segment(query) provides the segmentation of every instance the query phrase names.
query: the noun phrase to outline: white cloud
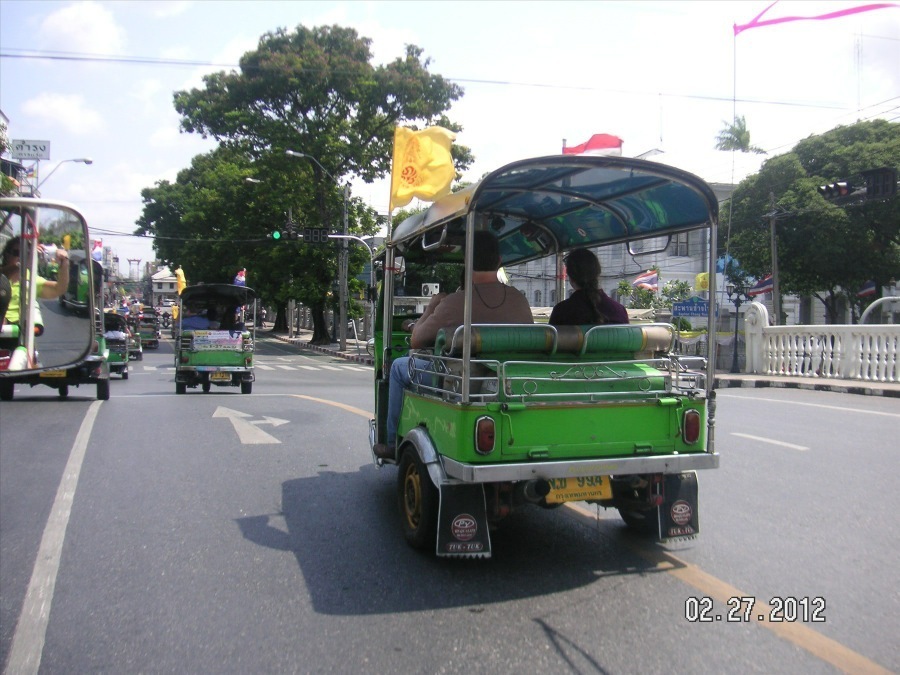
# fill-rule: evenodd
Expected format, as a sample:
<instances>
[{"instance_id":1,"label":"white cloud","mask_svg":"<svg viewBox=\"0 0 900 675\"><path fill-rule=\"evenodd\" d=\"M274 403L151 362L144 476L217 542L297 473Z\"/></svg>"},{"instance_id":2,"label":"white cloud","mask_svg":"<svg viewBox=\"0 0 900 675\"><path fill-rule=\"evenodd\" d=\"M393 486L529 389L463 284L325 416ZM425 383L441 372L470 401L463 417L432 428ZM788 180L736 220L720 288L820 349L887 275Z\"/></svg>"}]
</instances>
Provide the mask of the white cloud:
<instances>
[{"instance_id":1,"label":"white cloud","mask_svg":"<svg viewBox=\"0 0 900 675\"><path fill-rule=\"evenodd\" d=\"M94 54L119 55L123 54L126 37L124 29L117 24L111 12L98 2L88 0L69 5L47 16L43 21L38 35L41 48L46 50L75 52Z\"/></svg>"},{"instance_id":2,"label":"white cloud","mask_svg":"<svg viewBox=\"0 0 900 675\"><path fill-rule=\"evenodd\" d=\"M83 97L76 94L65 94L44 92L22 103L22 112L34 122L43 122L61 127L63 131L76 135L85 135L103 129L104 123L102 116L94 110L88 107Z\"/></svg>"}]
</instances>

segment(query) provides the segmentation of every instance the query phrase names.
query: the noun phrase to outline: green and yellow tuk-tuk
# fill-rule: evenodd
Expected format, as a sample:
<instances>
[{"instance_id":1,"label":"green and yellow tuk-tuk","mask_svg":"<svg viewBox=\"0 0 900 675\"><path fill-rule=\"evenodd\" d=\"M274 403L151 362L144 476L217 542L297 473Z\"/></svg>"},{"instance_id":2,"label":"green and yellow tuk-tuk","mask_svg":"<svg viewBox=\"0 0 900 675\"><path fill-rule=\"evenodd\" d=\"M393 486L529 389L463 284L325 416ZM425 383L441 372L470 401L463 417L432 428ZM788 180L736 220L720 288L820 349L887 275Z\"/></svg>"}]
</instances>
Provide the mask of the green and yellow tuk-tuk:
<instances>
[{"instance_id":1,"label":"green and yellow tuk-tuk","mask_svg":"<svg viewBox=\"0 0 900 675\"><path fill-rule=\"evenodd\" d=\"M104 334L108 351L108 366L111 374L119 374L123 380L129 378L129 363L134 346L134 338L132 330L125 317L113 311L104 312Z\"/></svg>"},{"instance_id":2,"label":"green and yellow tuk-tuk","mask_svg":"<svg viewBox=\"0 0 900 675\"><path fill-rule=\"evenodd\" d=\"M142 348L155 349L159 348L160 330L160 320L153 308L145 307L138 316L137 322Z\"/></svg>"},{"instance_id":3,"label":"green and yellow tuk-tuk","mask_svg":"<svg viewBox=\"0 0 900 675\"><path fill-rule=\"evenodd\" d=\"M434 550L438 556L482 558L491 556L490 530L514 510L527 505L550 508L575 500L617 509L627 526L667 541L698 536L697 470L717 468L720 459L713 445L715 340L708 340L706 356L677 354L675 326L666 322L622 325L472 324L473 283L472 253L475 231L487 230L498 238L503 268L546 260L555 299L565 299L564 257L577 247L593 249L603 266L602 286L612 295L618 281L608 277L618 271L629 281L654 264L653 254L683 236L706 248L705 270L715 269L717 199L707 184L692 174L652 162L628 158L566 155L523 160L500 168L464 190L447 196L397 226L378 255L384 268L375 327L375 417L369 425L374 464L399 466L397 491L403 530L411 546ZM432 349L412 351L403 325L423 311L409 297L434 293L439 280L455 289L462 271L465 317L460 327L440 332ZM375 444L387 444L387 416L391 362L407 354L411 385L404 394L393 458L375 450ZM714 336L714 312L709 312L706 329ZM710 274L709 297L715 297L715 278Z\"/></svg>"},{"instance_id":4,"label":"green and yellow tuk-tuk","mask_svg":"<svg viewBox=\"0 0 900 675\"><path fill-rule=\"evenodd\" d=\"M201 387L204 393L210 392L212 386L239 386L242 394L251 394L254 377L254 366L256 294L251 288L227 284L198 284L184 288L179 299L178 323L173 325L175 358L175 382L176 394L185 394L188 387Z\"/></svg>"}]
</instances>

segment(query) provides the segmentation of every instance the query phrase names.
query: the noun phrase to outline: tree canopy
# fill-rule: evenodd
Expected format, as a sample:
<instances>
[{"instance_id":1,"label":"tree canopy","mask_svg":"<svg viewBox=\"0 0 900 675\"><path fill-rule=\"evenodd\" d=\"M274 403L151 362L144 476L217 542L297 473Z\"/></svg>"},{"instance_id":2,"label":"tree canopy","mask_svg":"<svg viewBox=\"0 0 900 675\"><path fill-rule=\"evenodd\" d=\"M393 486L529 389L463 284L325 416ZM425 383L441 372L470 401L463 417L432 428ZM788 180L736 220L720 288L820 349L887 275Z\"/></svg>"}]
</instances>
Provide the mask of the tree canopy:
<instances>
[{"instance_id":1,"label":"tree canopy","mask_svg":"<svg viewBox=\"0 0 900 675\"><path fill-rule=\"evenodd\" d=\"M165 260L182 263L189 279L228 280L239 267L248 267L249 282L267 299L283 302L292 297L312 307L315 327L313 341L327 341L323 312L337 274L337 245L265 241L266 234L280 227L290 215L298 227L322 227L340 233L344 206L343 184L355 176L369 183L390 173L394 127L401 125L415 128L436 125L460 131L444 114L462 95L462 88L429 71L421 48L408 44L405 55L382 67L371 64L370 40L359 36L355 30L336 26L309 28L300 25L293 31L279 29L261 36L257 49L242 56L239 70L205 75L203 88L173 94L183 130L218 140L218 151L199 157L170 184L164 181L142 192L145 204L137 232L174 237L157 240L157 249ZM353 198L348 205L349 233L359 236L376 232L376 213ZM457 172L466 170L473 160L468 147L454 145L452 149ZM368 257L366 251L349 243L351 281ZM286 149L307 157L287 157Z\"/></svg>"},{"instance_id":2,"label":"tree canopy","mask_svg":"<svg viewBox=\"0 0 900 675\"><path fill-rule=\"evenodd\" d=\"M759 172L741 182L732 195L730 254L738 260L744 272L760 278L771 272L770 217L775 217L780 292L816 297L825 304L829 322L837 321L839 303L847 302L856 318L862 302L856 294L868 281L874 280L878 288L900 275L900 199L866 199L864 172L873 169L900 166L900 125L883 120L873 120L836 128L823 134L804 139L789 152L767 160ZM819 186L846 180L858 188L850 196L836 200L828 200L818 191ZM730 209L726 207L721 210L726 220ZM775 208L773 212L770 195L774 197Z\"/></svg>"}]
</instances>

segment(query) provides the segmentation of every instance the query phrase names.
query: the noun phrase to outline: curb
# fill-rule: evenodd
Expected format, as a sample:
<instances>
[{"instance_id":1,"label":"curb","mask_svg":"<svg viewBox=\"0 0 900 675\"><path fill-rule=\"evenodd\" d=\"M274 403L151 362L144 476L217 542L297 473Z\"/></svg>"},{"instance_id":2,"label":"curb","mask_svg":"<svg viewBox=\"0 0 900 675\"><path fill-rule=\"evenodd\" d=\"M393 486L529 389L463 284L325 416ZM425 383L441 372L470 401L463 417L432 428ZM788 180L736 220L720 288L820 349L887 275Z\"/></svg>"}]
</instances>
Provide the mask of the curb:
<instances>
[{"instance_id":1,"label":"curb","mask_svg":"<svg viewBox=\"0 0 900 675\"><path fill-rule=\"evenodd\" d=\"M813 383L798 381L781 381L753 378L725 378L715 377L714 389L739 388L773 388L802 389L814 391L826 391L851 394L900 398L900 390L889 388L880 388L876 386L856 386L831 382Z\"/></svg>"},{"instance_id":2,"label":"curb","mask_svg":"<svg viewBox=\"0 0 900 675\"><path fill-rule=\"evenodd\" d=\"M331 346L313 345L308 343L307 338L289 338L285 336L277 335L273 335L276 339L291 344L298 345L316 352L329 355L353 362L360 363L366 365L374 365L374 359L366 353L354 354L339 351L336 345Z\"/></svg>"}]
</instances>

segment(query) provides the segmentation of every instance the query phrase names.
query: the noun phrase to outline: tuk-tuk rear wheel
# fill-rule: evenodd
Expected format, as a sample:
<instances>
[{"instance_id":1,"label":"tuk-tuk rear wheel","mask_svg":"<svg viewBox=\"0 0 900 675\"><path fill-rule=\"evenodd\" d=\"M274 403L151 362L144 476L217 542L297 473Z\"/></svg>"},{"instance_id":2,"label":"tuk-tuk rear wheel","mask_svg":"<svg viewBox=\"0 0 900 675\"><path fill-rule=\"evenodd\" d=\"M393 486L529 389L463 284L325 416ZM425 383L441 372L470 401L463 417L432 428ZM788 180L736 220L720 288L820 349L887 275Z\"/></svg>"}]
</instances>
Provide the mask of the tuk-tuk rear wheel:
<instances>
[{"instance_id":1,"label":"tuk-tuk rear wheel","mask_svg":"<svg viewBox=\"0 0 900 675\"><path fill-rule=\"evenodd\" d=\"M211 383L208 381L202 383L202 391L205 393L209 393L211 389Z\"/></svg>"},{"instance_id":2,"label":"tuk-tuk rear wheel","mask_svg":"<svg viewBox=\"0 0 900 675\"><path fill-rule=\"evenodd\" d=\"M405 539L412 547L420 549L435 545L438 511L438 492L414 448L408 448L403 451L399 467L398 484L398 496Z\"/></svg>"},{"instance_id":3,"label":"tuk-tuk rear wheel","mask_svg":"<svg viewBox=\"0 0 900 675\"><path fill-rule=\"evenodd\" d=\"M176 383L176 394L178 395L185 394L186 392L186 384L184 383Z\"/></svg>"}]
</instances>

